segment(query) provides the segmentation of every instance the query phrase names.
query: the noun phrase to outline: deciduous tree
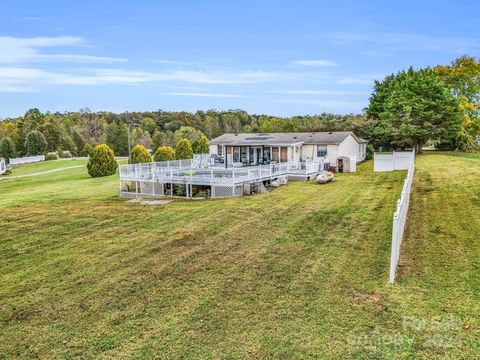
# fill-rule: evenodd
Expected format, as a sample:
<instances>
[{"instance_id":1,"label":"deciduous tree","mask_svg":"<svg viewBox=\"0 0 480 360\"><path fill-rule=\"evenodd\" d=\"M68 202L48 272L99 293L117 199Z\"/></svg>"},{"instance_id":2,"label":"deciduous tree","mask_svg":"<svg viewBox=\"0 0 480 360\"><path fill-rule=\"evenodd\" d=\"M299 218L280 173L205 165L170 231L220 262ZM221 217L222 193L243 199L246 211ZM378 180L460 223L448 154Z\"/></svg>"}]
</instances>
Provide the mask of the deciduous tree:
<instances>
[{"instance_id":1,"label":"deciduous tree","mask_svg":"<svg viewBox=\"0 0 480 360\"><path fill-rule=\"evenodd\" d=\"M449 66L436 66L434 69L435 73L443 80L453 94L458 98L463 116L459 134L449 143L440 144L449 147L464 149L471 149L478 148L479 144L477 140L480 133L480 60L474 57L467 56L463 56L453 61Z\"/></svg>"},{"instance_id":2,"label":"deciduous tree","mask_svg":"<svg viewBox=\"0 0 480 360\"><path fill-rule=\"evenodd\" d=\"M204 135L203 135L199 138L201 139L196 139L193 141L192 146L193 153L198 154L200 154L209 153L209 149L208 138Z\"/></svg>"}]
</instances>

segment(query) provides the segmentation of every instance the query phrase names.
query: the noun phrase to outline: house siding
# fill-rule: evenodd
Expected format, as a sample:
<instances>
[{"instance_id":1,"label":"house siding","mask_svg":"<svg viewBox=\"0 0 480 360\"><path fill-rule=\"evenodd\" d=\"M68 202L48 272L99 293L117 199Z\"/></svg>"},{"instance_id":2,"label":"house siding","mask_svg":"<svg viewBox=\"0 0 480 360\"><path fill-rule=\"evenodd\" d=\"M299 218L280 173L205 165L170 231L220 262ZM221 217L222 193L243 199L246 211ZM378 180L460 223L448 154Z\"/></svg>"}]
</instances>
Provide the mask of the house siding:
<instances>
[{"instance_id":1,"label":"house siding","mask_svg":"<svg viewBox=\"0 0 480 360\"><path fill-rule=\"evenodd\" d=\"M363 161L365 159L362 159L359 153L359 143L354 137L350 135L341 143L340 144L338 148L338 152L339 156L346 156L351 157L349 158L355 157L357 162Z\"/></svg>"},{"instance_id":2,"label":"house siding","mask_svg":"<svg viewBox=\"0 0 480 360\"><path fill-rule=\"evenodd\" d=\"M216 145L209 145L209 153L214 155L218 155L218 146Z\"/></svg>"}]
</instances>

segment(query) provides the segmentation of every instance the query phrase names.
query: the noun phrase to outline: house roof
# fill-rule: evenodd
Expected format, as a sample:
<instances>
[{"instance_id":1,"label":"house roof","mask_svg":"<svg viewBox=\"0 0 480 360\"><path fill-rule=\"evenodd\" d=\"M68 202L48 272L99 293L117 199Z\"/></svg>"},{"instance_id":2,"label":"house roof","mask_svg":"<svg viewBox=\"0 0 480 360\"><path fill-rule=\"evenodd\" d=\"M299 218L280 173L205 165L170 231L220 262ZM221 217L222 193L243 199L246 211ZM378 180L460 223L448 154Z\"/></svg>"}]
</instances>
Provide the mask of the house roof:
<instances>
[{"instance_id":1,"label":"house roof","mask_svg":"<svg viewBox=\"0 0 480 360\"><path fill-rule=\"evenodd\" d=\"M235 134L227 133L211 140L208 144L215 145L255 146L258 145L283 145L306 144L322 144L326 145L331 144L339 144L351 134L358 142L362 142L354 133L346 131L344 132L316 132L282 133L241 133Z\"/></svg>"}]
</instances>

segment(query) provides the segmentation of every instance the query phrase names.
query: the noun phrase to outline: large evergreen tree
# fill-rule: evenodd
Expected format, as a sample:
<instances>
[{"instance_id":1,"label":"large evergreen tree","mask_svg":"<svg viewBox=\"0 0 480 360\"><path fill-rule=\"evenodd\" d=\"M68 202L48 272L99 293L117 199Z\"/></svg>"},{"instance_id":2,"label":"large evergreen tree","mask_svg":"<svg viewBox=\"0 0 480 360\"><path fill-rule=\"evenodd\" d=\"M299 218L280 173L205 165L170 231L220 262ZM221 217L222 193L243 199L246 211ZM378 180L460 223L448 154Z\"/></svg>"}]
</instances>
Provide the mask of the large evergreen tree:
<instances>
[{"instance_id":1,"label":"large evergreen tree","mask_svg":"<svg viewBox=\"0 0 480 360\"><path fill-rule=\"evenodd\" d=\"M7 163L9 163L9 159L15 156L15 146L13 141L9 137L5 137L0 140L0 156L6 159Z\"/></svg>"},{"instance_id":2,"label":"large evergreen tree","mask_svg":"<svg viewBox=\"0 0 480 360\"><path fill-rule=\"evenodd\" d=\"M372 140L375 145L387 145L395 147L414 147L419 153L424 144L428 141L440 141L454 137L458 134L461 122L461 114L458 101L444 84L434 73L431 69L414 70L410 69L397 74L387 76L383 82L375 82L374 91L370 99L370 103L367 112Z\"/></svg>"},{"instance_id":3,"label":"large evergreen tree","mask_svg":"<svg viewBox=\"0 0 480 360\"><path fill-rule=\"evenodd\" d=\"M29 133L28 134L26 138L25 145L25 150L27 155L40 155L45 153L47 149L47 141L42 133L38 131L34 130Z\"/></svg>"}]
</instances>

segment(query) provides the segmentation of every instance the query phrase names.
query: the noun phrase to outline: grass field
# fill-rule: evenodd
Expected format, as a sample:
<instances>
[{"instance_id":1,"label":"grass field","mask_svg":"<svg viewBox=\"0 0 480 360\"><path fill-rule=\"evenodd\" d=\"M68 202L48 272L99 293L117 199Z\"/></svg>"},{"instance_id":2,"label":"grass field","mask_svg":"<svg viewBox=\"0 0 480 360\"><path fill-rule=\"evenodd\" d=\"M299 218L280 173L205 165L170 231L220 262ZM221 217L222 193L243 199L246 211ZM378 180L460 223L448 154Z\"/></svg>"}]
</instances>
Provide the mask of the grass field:
<instances>
[{"instance_id":1,"label":"grass field","mask_svg":"<svg viewBox=\"0 0 480 360\"><path fill-rule=\"evenodd\" d=\"M388 285L391 218L405 175L404 171L374 174L371 162L361 164L356 174L337 175L335 182L323 186L301 182L291 183L266 194L224 200L178 201L162 206L141 205L118 200L118 177L91 179L83 168L0 182L0 357L7 358L215 358L294 358L476 358L480 350L480 242L480 155L442 153L418 156L409 222L402 250L397 286Z\"/></svg>"},{"instance_id":2,"label":"grass field","mask_svg":"<svg viewBox=\"0 0 480 360\"><path fill-rule=\"evenodd\" d=\"M54 170L62 168L71 167L81 165L86 165L87 160L63 159L58 160L27 164L13 167L11 171L10 170L10 175L17 176L36 173L41 172Z\"/></svg>"}]
</instances>

